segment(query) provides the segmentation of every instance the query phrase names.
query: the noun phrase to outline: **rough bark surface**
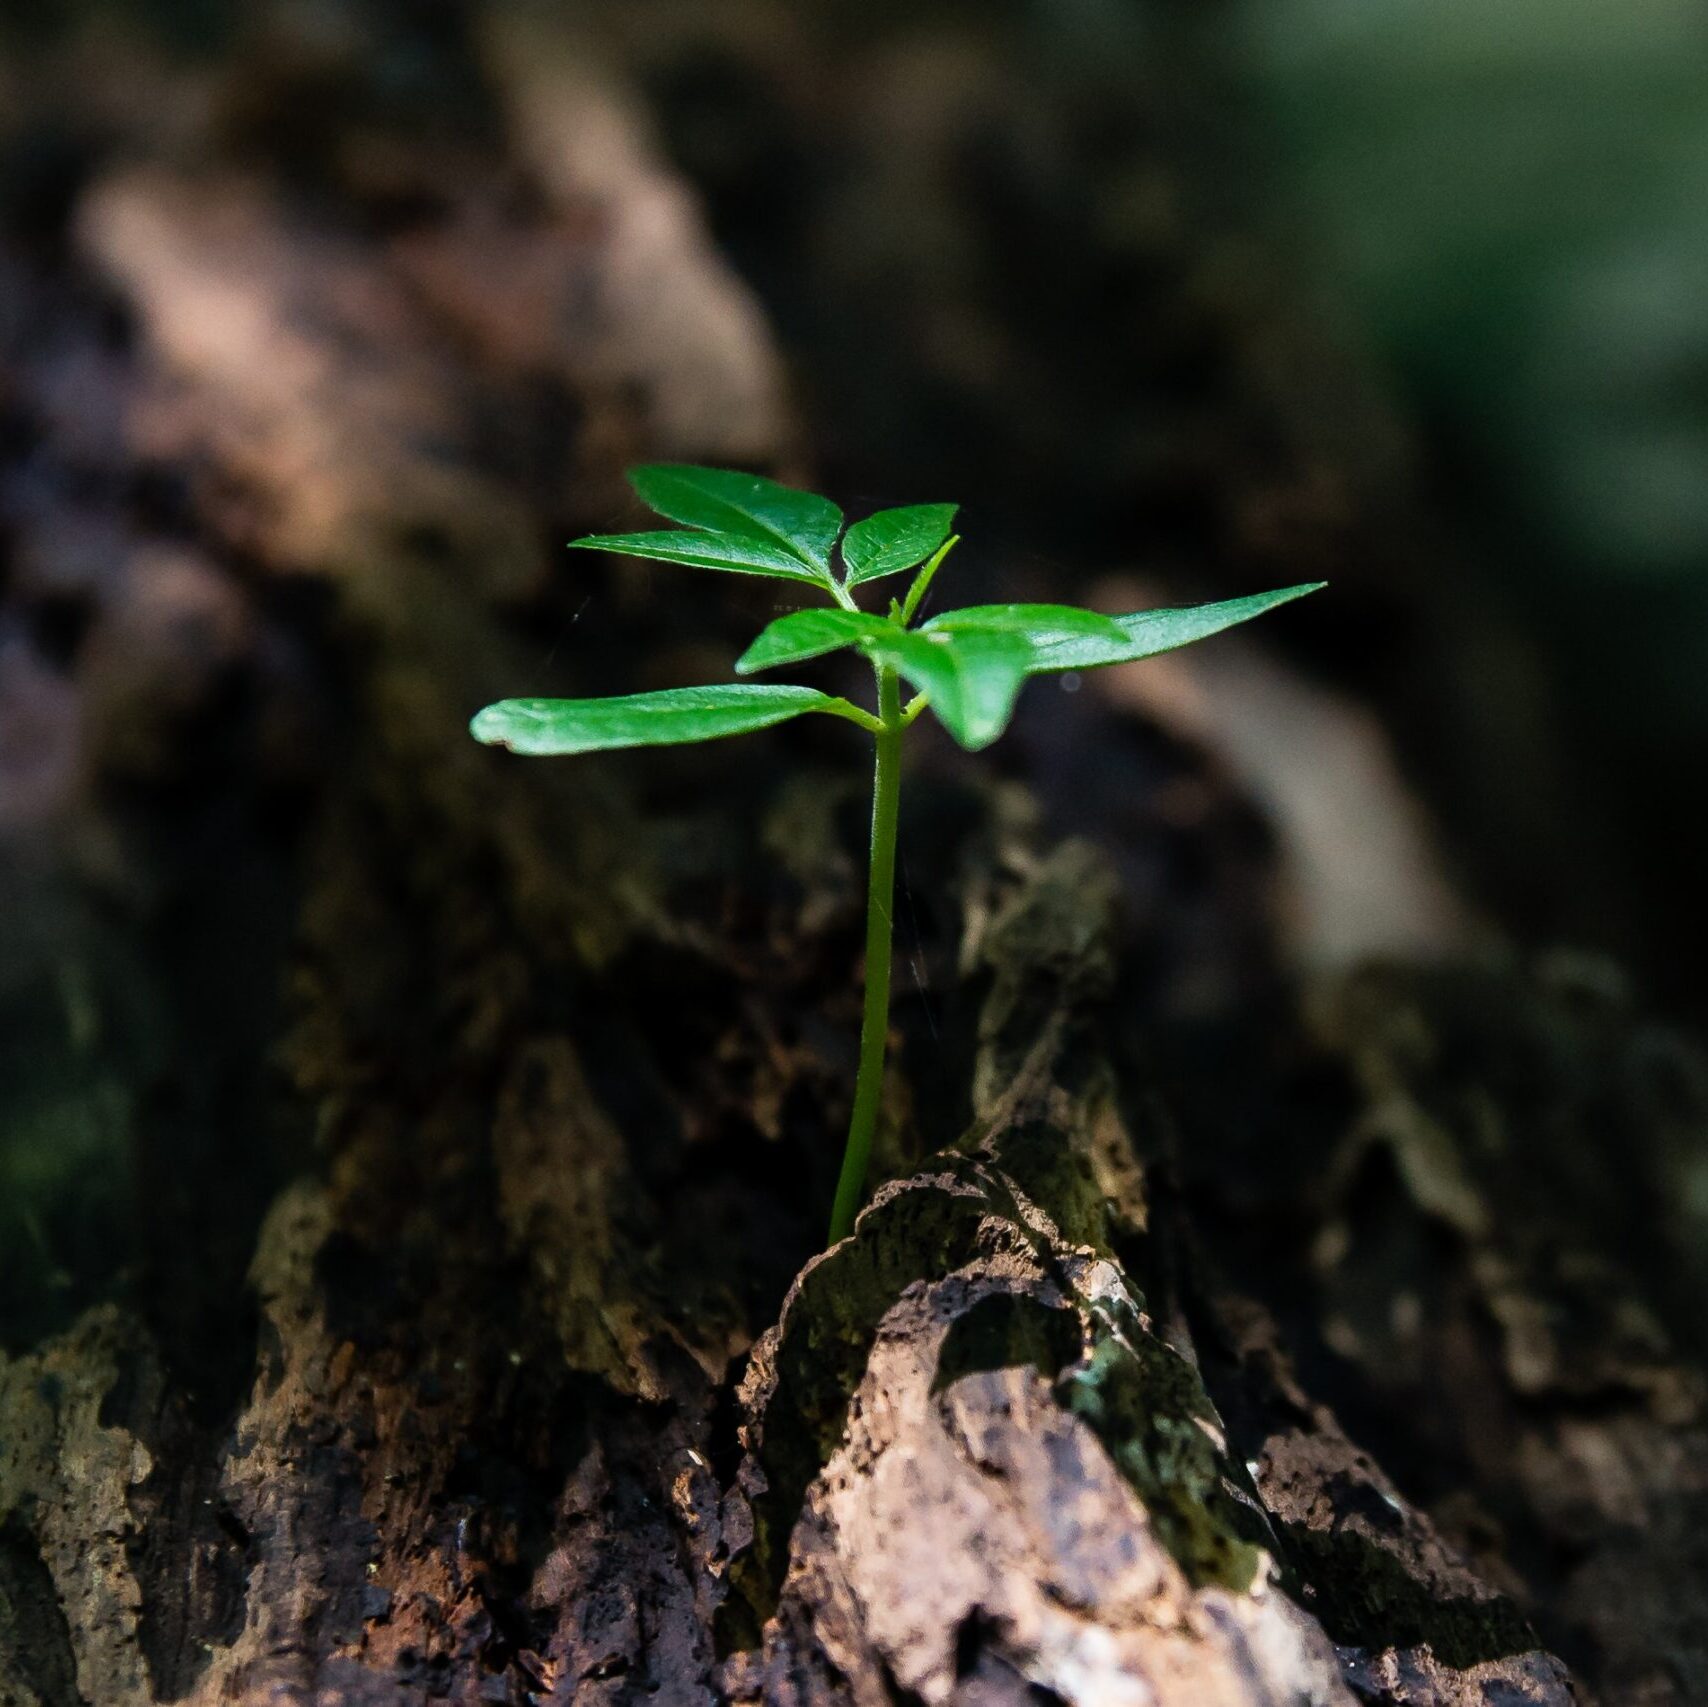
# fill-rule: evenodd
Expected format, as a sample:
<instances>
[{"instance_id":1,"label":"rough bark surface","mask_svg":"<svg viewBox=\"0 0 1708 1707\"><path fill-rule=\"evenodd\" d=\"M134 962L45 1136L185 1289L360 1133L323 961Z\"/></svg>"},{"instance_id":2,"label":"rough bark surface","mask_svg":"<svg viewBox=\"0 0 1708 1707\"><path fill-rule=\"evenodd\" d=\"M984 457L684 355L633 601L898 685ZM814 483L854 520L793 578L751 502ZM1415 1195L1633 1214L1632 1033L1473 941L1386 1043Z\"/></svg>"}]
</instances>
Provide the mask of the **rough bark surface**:
<instances>
[{"instance_id":1,"label":"rough bark surface","mask_svg":"<svg viewBox=\"0 0 1708 1707\"><path fill-rule=\"evenodd\" d=\"M41 738L0 744L16 949L0 1000L64 1006L66 1037L43 1048L39 1116L89 1136L76 1168L116 1167L110 1130L141 1131L142 1233L102 1220L148 1282L71 1311L19 1243L3 1273L51 1326L0 1349L0 1707L426 1702L1131 1703L1136 1707L1547 1707L1708 1699L1708 1449L1701 1381L1703 1063L1585 970L1358 973L1275 1003L1268 1056L1229 1043L1208 1075L1137 1053L1132 1022L1200 1002L1279 912L1275 866L1225 768L1113 703L1077 714L1154 832L1216 875L1131 967L1121 874L1103 852L1046 834L1026 793L929 753L906 836L942 880L911 926L915 987L902 995L881 1185L848 1242L816 1255L849 1088L857 1007L859 774L840 734L808 731L636 765L519 765L474 747L463 726L484 699L551 680L540 651L586 608L553 569L558 539L617 510L622 465L645 453L794 467L800 449L766 319L653 149L620 77L494 8L471 86L436 90L452 117L327 126L314 194L281 171L267 141L281 109L338 91L361 51L289 30L227 86L134 56L130 113L63 192L53 242L0 248L7 555L0 694ZM581 656L576 692L616 691L723 668L754 595L625 569L590 584L611 642ZM13 647L12 613L79 613L70 670ZM1603 1157L1618 1133L1621 1183L1544 1165L1545 1156ZM52 959L24 926L68 915Z\"/></svg>"}]
</instances>

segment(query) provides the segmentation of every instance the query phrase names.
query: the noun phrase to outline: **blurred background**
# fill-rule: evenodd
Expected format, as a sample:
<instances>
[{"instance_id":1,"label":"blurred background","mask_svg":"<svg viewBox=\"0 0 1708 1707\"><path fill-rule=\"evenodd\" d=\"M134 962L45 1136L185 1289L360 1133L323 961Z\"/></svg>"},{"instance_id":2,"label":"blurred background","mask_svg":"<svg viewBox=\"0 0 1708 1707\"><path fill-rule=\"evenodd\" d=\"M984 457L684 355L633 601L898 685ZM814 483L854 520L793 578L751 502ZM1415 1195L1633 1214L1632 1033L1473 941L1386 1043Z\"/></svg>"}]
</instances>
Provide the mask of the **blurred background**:
<instances>
[{"instance_id":1,"label":"blurred background","mask_svg":"<svg viewBox=\"0 0 1708 1707\"><path fill-rule=\"evenodd\" d=\"M1091 834L1119 863L1158 1021L1249 1020L1252 990L1381 954L1420 964L1544 961L1695 1032L1708 1014L1708 811L1708 18L1685 0L976 0L579 0L569 5L9 0L0 16L0 1343L23 1344L140 1272L166 1292L241 1273L263 1205L313 1137L279 1086L307 833L340 771L369 635L394 619L402 562L465 586L535 663L508 691L598 692L716 677L763 610L746 591L647 581L565 559L564 538L626 518L623 463L658 456L765 467L861 510L896 501L962 503L961 591L1132 606L1328 578L1332 589L1238 639L1063 695L1035 687L995 769L1039 793L1052 831ZM668 815L681 772L661 769L654 806ZM963 777L953 753L929 752L925 774Z\"/></svg>"}]
</instances>

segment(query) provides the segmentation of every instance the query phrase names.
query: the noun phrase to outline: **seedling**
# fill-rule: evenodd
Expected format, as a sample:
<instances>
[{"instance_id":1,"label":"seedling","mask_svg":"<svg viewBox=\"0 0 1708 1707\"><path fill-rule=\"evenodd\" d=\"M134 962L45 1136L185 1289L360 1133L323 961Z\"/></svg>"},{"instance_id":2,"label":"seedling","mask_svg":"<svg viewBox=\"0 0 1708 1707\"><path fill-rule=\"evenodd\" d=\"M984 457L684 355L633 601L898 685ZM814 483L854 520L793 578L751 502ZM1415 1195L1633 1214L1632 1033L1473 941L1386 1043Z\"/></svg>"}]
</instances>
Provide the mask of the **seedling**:
<instances>
[{"instance_id":1,"label":"seedling","mask_svg":"<svg viewBox=\"0 0 1708 1707\"><path fill-rule=\"evenodd\" d=\"M959 537L952 530L957 505L929 504L886 509L848 527L834 502L749 474L678 465L635 468L629 478L640 498L679 529L581 538L578 547L790 582L827 599L828 605L794 611L770 623L734 665L742 677L853 647L870 661L876 681L875 712L807 686L749 683L684 688L597 699L509 699L485 707L471 722L475 739L530 755L562 755L609 749L696 742L763 729L805 714L827 714L857 725L873 737L875 761L867 908L863 1026L852 1116L830 1226L832 1244L850 1232L860 1203L879 1111L886 1052L892 957L892 909L903 734L927 707L962 748L980 750L999 738L1029 677L1126 663L1185 646L1317 589L1319 582L1206 605L1108 616L1055 604L1007 604L966 607L918 620L928 589ZM859 608L856 588L914 570L907 592L881 615Z\"/></svg>"}]
</instances>

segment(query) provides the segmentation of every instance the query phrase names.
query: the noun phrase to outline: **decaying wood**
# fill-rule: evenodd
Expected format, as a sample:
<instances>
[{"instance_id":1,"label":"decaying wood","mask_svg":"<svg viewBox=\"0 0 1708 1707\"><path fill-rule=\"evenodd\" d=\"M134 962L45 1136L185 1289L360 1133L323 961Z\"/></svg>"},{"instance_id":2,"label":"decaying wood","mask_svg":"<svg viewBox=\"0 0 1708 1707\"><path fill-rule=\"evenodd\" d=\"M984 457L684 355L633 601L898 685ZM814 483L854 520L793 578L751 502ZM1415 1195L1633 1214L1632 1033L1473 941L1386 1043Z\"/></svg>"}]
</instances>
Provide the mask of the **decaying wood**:
<instances>
[{"instance_id":1,"label":"decaying wood","mask_svg":"<svg viewBox=\"0 0 1708 1707\"><path fill-rule=\"evenodd\" d=\"M58 770L41 761L27 801L120 894L138 851L112 831L114 785L172 795L188 746L307 816L280 889L291 946L219 938L220 913L184 903L240 986L289 983L273 1050L317 1146L277 1186L256 1129L218 1134L259 1206L241 1309L186 1316L109 1302L0 1361L0 1702L6 1707L172 1703L1051 1701L1221 1707L1350 1702L1555 1707L1589 1698L1555 1650L1617 1702L1686 1702L1702 1689L1701 1517L1708 1479L1689 1295L1667 1287L1698 1256L1699 1063L1573 989L1495 974L1460 985L1377 975L1326 989L1296 1042L1334 1093L1293 1107L1277 1074L1252 1079L1298 1152L1266 1170L1214 1131L1188 1089L1174 1122L1127 1044L1116 881L1102 855L1043 834L1021 791L942 775L917 824L948 897L920 930L926 999L902 997L886 1173L852 1240L815 1255L852 1072L861 784L846 744L810 729L638 767L517 765L466 740L468 712L542 677L540 635L575 623L548 547L617 505L622 463L641 453L791 463L797 449L766 324L635 123L631 95L594 64L499 23L487 38L488 129L417 155L356 136L328 166L335 217L240 147L119 151L78 188L64 255L6 260L14 295L78 356L79 409L13 337L5 391L50 479L8 508L17 597L91 562L87 719ZM577 658L581 692L677 674L701 661L632 578L593 583L609 641ZM1597 1180L1548 1175L1535 1147L1616 1117L1634 1182L1614 1200L1665 1243L1651 1270L1625 1268ZM718 638L744 614L691 581L671 592ZM1593 1083L1551 1042L1575 1024L1595 1041ZM171 471L171 498L137 499L138 470ZM201 892L210 868L177 851L178 881ZM28 678L34 714L51 723L56 691ZM182 1012L214 1021L227 983Z\"/></svg>"},{"instance_id":2,"label":"decaying wood","mask_svg":"<svg viewBox=\"0 0 1708 1707\"><path fill-rule=\"evenodd\" d=\"M1701 1055L1680 1036L1643 1018L1608 967L1564 959L1535 969L1410 975L1376 968L1341 984L1318 1005L1319 1036L1352 1070L1363 1106L1323 1179L1316 1234L1330 1340L1386 1409L1413 1412L1409 1430L1419 1454L1455 1464L1462 1486L1444 1501L1467 1548L1487 1550L1549 1617L1555 1638L1592 1663L1609 1700L1690 1700L1708 1687L1708 1623L1699 1591L1703 1568L1700 1518L1708 1482L1708 1416L1700 1364L1703 1207L1695 1189L1708 1088Z\"/></svg>"}]
</instances>

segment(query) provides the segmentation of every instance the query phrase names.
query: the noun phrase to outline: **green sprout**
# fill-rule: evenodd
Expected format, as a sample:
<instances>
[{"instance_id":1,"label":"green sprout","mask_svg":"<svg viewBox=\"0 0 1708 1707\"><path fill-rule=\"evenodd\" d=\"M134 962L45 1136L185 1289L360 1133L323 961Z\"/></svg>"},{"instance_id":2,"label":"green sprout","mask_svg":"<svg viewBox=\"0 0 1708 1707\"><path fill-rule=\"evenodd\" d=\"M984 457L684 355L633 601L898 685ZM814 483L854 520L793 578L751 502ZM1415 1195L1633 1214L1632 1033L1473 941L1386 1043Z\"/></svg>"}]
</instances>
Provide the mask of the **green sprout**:
<instances>
[{"instance_id":1,"label":"green sprout","mask_svg":"<svg viewBox=\"0 0 1708 1707\"><path fill-rule=\"evenodd\" d=\"M581 538L577 547L794 582L828 598L828 606L797 610L770 623L734 666L744 676L854 647L868 659L876 679L876 712L807 686L748 683L685 688L596 699L509 699L484 707L470 724L475 739L527 755L561 755L640 746L690 743L754 731L812 712L843 718L869 732L875 745L862 1033L854 1103L829 1232L832 1244L849 1234L860 1205L880 1104L887 1046L892 954L892 911L903 734L927 707L962 748L981 750L1003 734L1027 678L1130 662L1185 646L1317 589L1321 582L1200 606L1105 616L1085 609L1043 604L974 605L916 621L927 591L959 536L951 532L957 505L927 504L885 509L844 529L844 515L832 501L749 474L680 465L653 465L630 471L639 498L679 529ZM855 588L909 570L916 571L905 596L880 615L859 608Z\"/></svg>"}]
</instances>

